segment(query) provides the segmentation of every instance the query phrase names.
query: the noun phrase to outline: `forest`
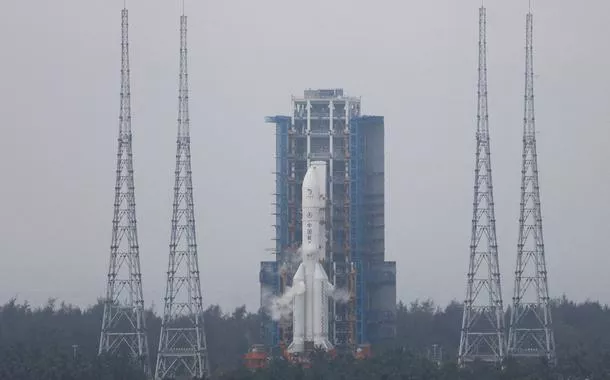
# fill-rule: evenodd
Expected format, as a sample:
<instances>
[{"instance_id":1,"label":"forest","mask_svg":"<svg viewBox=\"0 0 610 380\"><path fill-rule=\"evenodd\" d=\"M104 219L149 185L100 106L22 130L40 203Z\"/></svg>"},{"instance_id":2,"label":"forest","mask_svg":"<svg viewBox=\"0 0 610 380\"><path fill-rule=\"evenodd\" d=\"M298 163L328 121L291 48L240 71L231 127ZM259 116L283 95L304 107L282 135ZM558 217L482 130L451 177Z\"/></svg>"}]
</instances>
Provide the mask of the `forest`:
<instances>
[{"instance_id":1,"label":"forest","mask_svg":"<svg viewBox=\"0 0 610 380\"><path fill-rule=\"evenodd\" d=\"M557 347L558 365L551 368L542 361L518 362L507 360L502 370L478 362L465 369L457 369L455 357L458 349L462 310L461 304L454 302L443 308L429 300L397 305L397 337L388 347L374 348L372 359L356 360L351 357L329 358L320 353L313 353L311 368L291 365L283 360L272 360L267 368L253 372L244 368L243 356L252 344L260 343L260 322L264 314L248 312L244 306L226 313L217 306L209 306L205 312L205 325L212 378L222 380L273 379L314 379L387 380L410 379L485 380L502 379L511 380L540 379L585 380L610 379L610 309L596 302L575 303L564 297L553 302L554 329ZM103 307L101 302L83 309L50 299L43 307L32 307L27 303L12 299L0 308L0 379L23 380L84 380L145 379L130 361L124 358L108 356L98 357L97 352ZM155 364L161 318L148 309L147 314L151 360ZM441 349L442 355L441 364L429 359L433 345Z\"/></svg>"}]
</instances>

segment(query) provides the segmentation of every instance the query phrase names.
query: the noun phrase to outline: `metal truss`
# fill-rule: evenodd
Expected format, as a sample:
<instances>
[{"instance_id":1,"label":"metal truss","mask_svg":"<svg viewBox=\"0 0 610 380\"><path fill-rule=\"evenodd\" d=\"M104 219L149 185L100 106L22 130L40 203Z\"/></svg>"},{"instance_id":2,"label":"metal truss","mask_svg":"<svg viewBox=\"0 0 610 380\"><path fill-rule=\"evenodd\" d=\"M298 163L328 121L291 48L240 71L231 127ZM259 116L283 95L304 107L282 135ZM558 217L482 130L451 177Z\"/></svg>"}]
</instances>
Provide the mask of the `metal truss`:
<instances>
[{"instance_id":1,"label":"metal truss","mask_svg":"<svg viewBox=\"0 0 610 380\"><path fill-rule=\"evenodd\" d=\"M479 53L478 106L476 142L476 155L472 231L469 266L467 278L467 290L465 299L458 360L460 365L476 360L492 362L501 362L504 357L505 348L504 331L504 320L497 245L494 207L488 119L486 51L486 10L481 6L479 14Z\"/></svg>"},{"instance_id":2,"label":"metal truss","mask_svg":"<svg viewBox=\"0 0 610 380\"><path fill-rule=\"evenodd\" d=\"M526 17L526 52L523 147L521 193L518 245L514 292L508 340L508 355L518 357L545 357L551 364L555 364L555 344L553 332L544 246L537 160L534 103L533 64L533 16L530 11Z\"/></svg>"},{"instance_id":3,"label":"metal truss","mask_svg":"<svg viewBox=\"0 0 610 380\"><path fill-rule=\"evenodd\" d=\"M187 50L187 17L182 15L180 21L180 62L179 85L179 107L174 195L170 247L164 310L155 375L157 379L192 378L202 379L209 377L209 369L206 338L204 330L204 319L198 261L192 185L188 99Z\"/></svg>"},{"instance_id":4,"label":"metal truss","mask_svg":"<svg viewBox=\"0 0 610 380\"><path fill-rule=\"evenodd\" d=\"M128 10L122 9L122 54L120 112L115 194L111 249L106 294L99 347L99 354L106 353L128 355L138 362L146 374L150 376L150 362L144 308L135 207L130 101L130 83L128 25Z\"/></svg>"}]
</instances>

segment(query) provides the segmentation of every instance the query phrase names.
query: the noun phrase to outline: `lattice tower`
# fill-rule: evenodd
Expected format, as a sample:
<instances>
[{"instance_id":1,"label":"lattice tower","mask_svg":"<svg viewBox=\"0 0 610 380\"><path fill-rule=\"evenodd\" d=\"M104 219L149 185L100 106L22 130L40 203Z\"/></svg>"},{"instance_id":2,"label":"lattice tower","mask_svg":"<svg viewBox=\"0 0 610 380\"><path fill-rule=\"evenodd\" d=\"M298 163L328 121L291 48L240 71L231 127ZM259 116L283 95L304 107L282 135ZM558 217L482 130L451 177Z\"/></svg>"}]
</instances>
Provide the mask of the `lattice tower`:
<instances>
[{"instance_id":1,"label":"lattice tower","mask_svg":"<svg viewBox=\"0 0 610 380\"><path fill-rule=\"evenodd\" d=\"M179 85L179 105L174 195L169 256L165 302L156 368L156 379L177 378L208 378L209 369L206 338L204 330L204 320L197 251L192 183L188 99L187 50L187 17L183 14L180 19L180 62Z\"/></svg>"},{"instance_id":2,"label":"lattice tower","mask_svg":"<svg viewBox=\"0 0 610 380\"><path fill-rule=\"evenodd\" d=\"M120 111L114 210L111 247L106 294L99 347L99 353L126 354L137 360L146 374L150 375L150 364L144 308L135 207L130 100L130 79L128 29L128 11L125 7L122 11L122 50Z\"/></svg>"},{"instance_id":3,"label":"lattice tower","mask_svg":"<svg viewBox=\"0 0 610 380\"><path fill-rule=\"evenodd\" d=\"M486 39L486 9L481 7L479 13L478 109L477 120L475 177L471 243L466 296L464 303L463 319L458 357L459 364L463 365L476 359L489 362L500 362L504 359L505 345L504 322L496 232L493 193L487 96Z\"/></svg>"},{"instance_id":4,"label":"lattice tower","mask_svg":"<svg viewBox=\"0 0 610 380\"><path fill-rule=\"evenodd\" d=\"M521 194L518 242L514 292L508 340L508 354L512 356L531 357L546 357L550 363L555 363L555 344L553 332L544 246L536 145L536 137L534 105L533 62L533 16L530 11L526 17L526 53L523 142Z\"/></svg>"}]
</instances>

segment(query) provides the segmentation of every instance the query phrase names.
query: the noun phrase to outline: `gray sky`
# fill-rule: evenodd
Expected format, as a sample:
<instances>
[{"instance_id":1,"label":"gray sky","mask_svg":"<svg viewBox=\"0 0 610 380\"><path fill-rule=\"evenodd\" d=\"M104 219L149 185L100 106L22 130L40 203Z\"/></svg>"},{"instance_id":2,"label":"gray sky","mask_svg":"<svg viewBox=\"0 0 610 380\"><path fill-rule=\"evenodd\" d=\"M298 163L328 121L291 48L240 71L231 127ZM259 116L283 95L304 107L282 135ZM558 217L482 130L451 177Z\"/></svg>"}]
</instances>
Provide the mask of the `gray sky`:
<instances>
[{"instance_id":1,"label":"gray sky","mask_svg":"<svg viewBox=\"0 0 610 380\"><path fill-rule=\"evenodd\" d=\"M272 257L264 250L271 247L274 129L264 123L264 115L288 114L291 94L301 94L305 87L342 87L351 95L362 96L364 113L386 116L386 256L397 261L399 300L431 297L441 303L464 298L471 223L476 99L477 22L479 1L311 0L306 3L282 0L188 1L193 165L200 262L205 302L231 308L244 303L255 309L259 303L258 262ZM0 120L0 171L4 178L0 193L2 216L0 223L0 302L14 295L37 304L52 296L85 306L104 293L110 242L119 100L120 16L122 1L22 0L0 2ZM608 44L610 4L606 1L536 0L535 5L535 56L538 147L546 248L552 296L609 301L610 163L610 48ZM132 74L132 99L137 213L146 304L160 305L164 291L169 237L177 109L178 31L179 2L163 0L129 0ZM500 262L505 303L511 302L519 201L526 0L510 1L488 0L490 122Z\"/></svg>"}]
</instances>

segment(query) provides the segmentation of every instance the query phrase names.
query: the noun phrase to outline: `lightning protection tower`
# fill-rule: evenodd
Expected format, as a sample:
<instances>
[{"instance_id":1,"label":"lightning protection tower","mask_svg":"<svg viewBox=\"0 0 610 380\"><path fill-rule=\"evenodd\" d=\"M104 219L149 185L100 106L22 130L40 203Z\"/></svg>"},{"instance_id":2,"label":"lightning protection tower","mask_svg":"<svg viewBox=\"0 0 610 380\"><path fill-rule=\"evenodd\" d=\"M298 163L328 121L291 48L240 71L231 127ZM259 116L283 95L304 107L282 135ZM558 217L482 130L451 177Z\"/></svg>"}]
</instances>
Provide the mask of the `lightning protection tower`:
<instances>
[{"instance_id":1,"label":"lightning protection tower","mask_svg":"<svg viewBox=\"0 0 610 380\"><path fill-rule=\"evenodd\" d=\"M508 340L508 354L517 357L545 357L551 364L555 364L555 346L549 298L547 273L544 248L536 146L534 106L533 62L533 16L530 11L526 17L526 47L524 116L521 194L518 242L514 292Z\"/></svg>"},{"instance_id":2,"label":"lightning protection tower","mask_svg":"<svg viewBox=\"0 0 610 380\"><path fill-rule=\"evenodd\" d=\"M200 281L198 263L192 184L188 103L187 47L187 17L183 14L180 19L180 61L179 84L179 104L174 196L169 253L165 302L156 367L156 379L177 378L207 378L209 372Z\"/></svg>"},{"instance_id":3,"label":"lightning protection tower","mask_svg":"<svg viewBox=\"0 0 610 380\"><path fill-rule=\"evenodd\" d=\"M501 362L504 357L505 342L504 337L504 320L497 247L490 150L490 142L488 120L486 52L486 9L481 6L479 15L478 107L476 141L476 155L472 231L469 266L467 278L467 287L458 357L459 364L463 365L476 359L489 362Z\"/></svg>"},{"instance_id":4,"label":"lightning protection tower","mask_svg":"<svg viewBox=\"0 0 610 380\"><path fill-rule=\"evenodd\" d=\"M144 312L144 306L136 220L132 152L132 141L130 103L130 82L128 28L128 11L125 7L122 11L122 55L120 109L114 211L111 248L106 293L99 348L99 353L126 354L137 360L146 374L150 374L149 352Z\"/></svg>"}]
</instances>

